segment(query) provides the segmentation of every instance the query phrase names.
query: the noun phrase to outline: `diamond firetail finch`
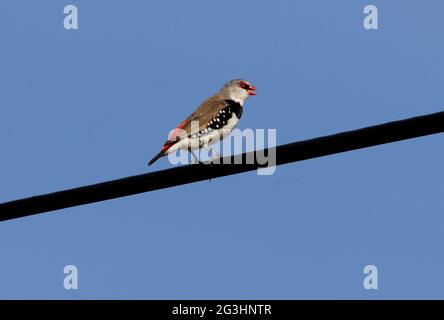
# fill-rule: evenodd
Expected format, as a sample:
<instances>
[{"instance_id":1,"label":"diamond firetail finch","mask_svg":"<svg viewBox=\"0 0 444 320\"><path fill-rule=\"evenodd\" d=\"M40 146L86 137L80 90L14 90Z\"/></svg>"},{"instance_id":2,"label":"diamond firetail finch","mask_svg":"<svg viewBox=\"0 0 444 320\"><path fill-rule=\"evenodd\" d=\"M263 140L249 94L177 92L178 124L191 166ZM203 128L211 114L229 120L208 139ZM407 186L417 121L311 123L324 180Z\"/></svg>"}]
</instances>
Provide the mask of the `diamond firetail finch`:
<instances>
[{"instance_id":1,"label":"diamond firetail finch","mask_svg":"<svg viewBox=\"0 0 444 320\"><path fill-rule=\"evenodd\" d=\"M200 162L192 150L204 148L216 154L214 150L209 149L209 145L213 144L227 137L236 126L243 113L244 104L249 97L255 94L256 87L244 80L236 79L228 82L214 95L205 100L197 109L178 125L176 129L172 132L160 151L147 165L151 165L160 158L181 149L189 151L198 162Z\"/></svg>"}]
</instances>

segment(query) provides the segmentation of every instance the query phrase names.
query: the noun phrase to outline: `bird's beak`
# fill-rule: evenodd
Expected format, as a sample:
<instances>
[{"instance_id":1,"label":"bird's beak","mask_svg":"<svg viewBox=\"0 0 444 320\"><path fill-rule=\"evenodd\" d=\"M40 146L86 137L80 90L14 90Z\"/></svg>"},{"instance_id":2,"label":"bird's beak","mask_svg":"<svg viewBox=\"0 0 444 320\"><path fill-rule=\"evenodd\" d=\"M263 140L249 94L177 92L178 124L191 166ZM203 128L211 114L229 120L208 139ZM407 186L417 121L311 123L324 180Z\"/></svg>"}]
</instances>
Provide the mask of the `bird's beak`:
<instances>
[{"instance_id":1,"label":"bird's beak","mask_svg":"<svg viewBox=\"0 0 444 320\"><path fill-rule=\"evenodd\" d=\"M255 86L251 85L249 85L248 90L247 89L249 95L251 96L252 95L256 95L255 90L257 90Z\"/></svg>"}]
</instances>

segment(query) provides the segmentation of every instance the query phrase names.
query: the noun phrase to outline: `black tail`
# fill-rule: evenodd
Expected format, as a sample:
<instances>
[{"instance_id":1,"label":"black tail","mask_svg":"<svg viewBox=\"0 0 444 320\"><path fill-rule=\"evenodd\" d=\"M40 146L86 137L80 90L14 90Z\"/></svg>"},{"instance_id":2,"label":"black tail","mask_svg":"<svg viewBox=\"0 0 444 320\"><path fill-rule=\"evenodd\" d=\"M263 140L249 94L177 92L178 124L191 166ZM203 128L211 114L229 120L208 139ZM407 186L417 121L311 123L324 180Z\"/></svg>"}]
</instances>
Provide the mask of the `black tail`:
<instances>
[{"instance_id":1,"label":"black tail","mask_svg":"<svg viewBox=\"0 0 444 320\"><path fill-rule=\"evenodd\" d=\"M164 154L162 151L160 152L152 159L148 162L148 166L150 166L156 161L163 156L164 156Z\"/></svg>"}]
</instances>

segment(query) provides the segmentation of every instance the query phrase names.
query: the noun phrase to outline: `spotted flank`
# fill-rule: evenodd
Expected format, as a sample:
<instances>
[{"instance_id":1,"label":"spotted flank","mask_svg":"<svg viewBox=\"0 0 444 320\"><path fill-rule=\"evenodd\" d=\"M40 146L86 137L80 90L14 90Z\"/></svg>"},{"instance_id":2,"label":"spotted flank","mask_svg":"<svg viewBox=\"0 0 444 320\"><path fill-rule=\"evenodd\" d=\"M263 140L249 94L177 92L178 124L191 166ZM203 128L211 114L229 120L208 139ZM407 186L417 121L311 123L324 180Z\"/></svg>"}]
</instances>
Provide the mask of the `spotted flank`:
<instances>
[{"instance_id":1,"label":"spotted flank","mask_svg":"<svg viewBox=\"0 0 444 320\"><path fill-rule=\"evenodd\" d=\"M240 104L234 101L230 100L225 100L226 106L216 114L216 115L207 125L204 129L195 134L191 135L191 138L196 138L209 133L215 130L224 129L230 119L232 119L234 114L238 121L242 115L243 108Z\"/></svg>"}]
</instances>

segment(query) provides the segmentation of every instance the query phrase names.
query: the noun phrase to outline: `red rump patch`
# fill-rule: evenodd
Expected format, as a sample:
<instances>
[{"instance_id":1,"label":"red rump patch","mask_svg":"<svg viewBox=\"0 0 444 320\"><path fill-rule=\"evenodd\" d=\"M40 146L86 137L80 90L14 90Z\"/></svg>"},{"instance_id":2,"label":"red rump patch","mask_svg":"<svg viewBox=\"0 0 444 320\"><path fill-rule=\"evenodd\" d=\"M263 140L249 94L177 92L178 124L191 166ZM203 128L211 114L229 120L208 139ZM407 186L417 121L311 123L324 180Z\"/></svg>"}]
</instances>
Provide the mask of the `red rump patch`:
<instances>
[{"instance_id":1,"label":"red rump patch","mask_svg":"<svg viewBox=\"0 0 444 320\"><path fill-rule=\"evenodd\" d=\"M161 152L165 152L170 148L177 142L176 137L180 134L181 130L188 122L189 121L185 120L171 133L168 139L168 141L166 141L162 149L161 148Z\"/></svg>"},{"instance_id":2,"label":"red rump patch","mask_svg":"<svg viewBox=\"0 0 444 320\"><path fill-rule=\"evenodd\" d=\"M189 122L185 120L185 121L182 122L171 134L167 140L172 142L181 131L181 129Z\"/></svg>"},{"instance_id":3,"label":"red rump patch","mask_svg":"<svg viewBox=\"0 0 444 320\"><path fill-rule=\"evenodd\" d=\"M164 147L162 148L160 152L166 152L170 147L171 149L171 146L175 143L165 143Z\"/></svg>"}]
</instances>

